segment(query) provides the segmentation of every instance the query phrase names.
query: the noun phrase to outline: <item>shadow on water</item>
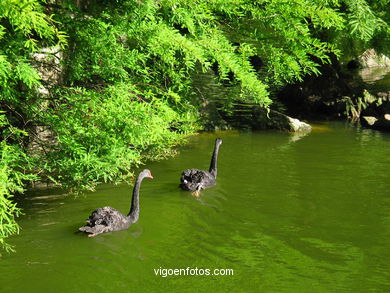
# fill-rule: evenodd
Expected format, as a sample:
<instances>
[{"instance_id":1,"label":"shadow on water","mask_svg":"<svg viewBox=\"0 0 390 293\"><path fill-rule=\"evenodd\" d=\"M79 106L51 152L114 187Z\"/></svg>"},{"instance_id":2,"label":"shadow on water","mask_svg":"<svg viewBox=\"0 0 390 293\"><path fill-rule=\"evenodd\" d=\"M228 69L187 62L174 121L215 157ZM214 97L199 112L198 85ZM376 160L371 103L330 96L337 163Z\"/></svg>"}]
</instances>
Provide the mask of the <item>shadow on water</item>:
<instances>
[{"instance_id":1,"label":"shadow on water","mask_svg":"<svg viewBox=\"0 0 390 293\"><path fill-rule=\"evenodd\" d=\"M10 239L11 244L16 245L17 253L2 256L0 272L1 292L52 292L54 287L57 292L93 292L100 290L107 292L225 292L229 290L236 292L387 292L390 288L389 244L390 218L389 181L390 135L339 123L319 123L311 133L303 135L269 131L259 132L234 132L204 133L190 138L190 143L180 149L180 154L174 158L148 164L155 179L142 183L140 220L128 230L104 234L94 238L75 233L94 208L110 205L125 213L130 209L131 185L103 185L95 192L76 198L58 192L36 191L19 203L26 214L19 219L21 234ZM178 189L180 172L189 167L208 169L214 140L218 135L224 140L220 152L217 186L203 191L200 199ZM234 276L155 276L154 269L197 268L230 268L234 270Z\"/></svg>"}]
</instances>

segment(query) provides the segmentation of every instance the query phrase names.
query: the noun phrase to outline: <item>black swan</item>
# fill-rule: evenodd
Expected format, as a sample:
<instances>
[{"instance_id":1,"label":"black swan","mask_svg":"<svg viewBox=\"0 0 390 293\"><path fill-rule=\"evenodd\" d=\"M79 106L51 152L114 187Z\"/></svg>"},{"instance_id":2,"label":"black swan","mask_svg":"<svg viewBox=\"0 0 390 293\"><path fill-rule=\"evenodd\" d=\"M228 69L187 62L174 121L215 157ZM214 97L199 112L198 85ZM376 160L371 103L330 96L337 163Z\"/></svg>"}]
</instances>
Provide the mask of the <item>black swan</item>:
<instances>
[{"instance_id":1,"label":"black swan","mask_svg":"<svg viewBox=\"0 0 390 293\"><path fill-rule=\"evenodd\" d=\"M131 207L129 212L127 216L123 215L122 213L117 210L113 208L108 206L101 208L96 209L91 215L87 221L87 225L79 228L79 231L85 232L89 234L88 237L93 237L99 234L107 232L123 230L128 228L131 224L137 222L139 215L139 192L141 183L144 178L149 178L153 179L150 170L146 169L139 174L134 187L133 191Z\"/></svg>"},{"instance_id":2,"label":"black swan","mask_svg":"<svg viewBox=\"0 0 390 293\"><path fill-rule=\"evenodd\" d=\"M181 177L181 182L180 187L184 190L190 191L194 191L193 195L199 196L200 190L206 188L210 187L216 184L217 170L217 159L219 148L222 143L222 139L217 138L215 142L215 146L211 160L209 171L200 170L196 169L189 169L182 172Z\"/></svg>"}]
</instances>

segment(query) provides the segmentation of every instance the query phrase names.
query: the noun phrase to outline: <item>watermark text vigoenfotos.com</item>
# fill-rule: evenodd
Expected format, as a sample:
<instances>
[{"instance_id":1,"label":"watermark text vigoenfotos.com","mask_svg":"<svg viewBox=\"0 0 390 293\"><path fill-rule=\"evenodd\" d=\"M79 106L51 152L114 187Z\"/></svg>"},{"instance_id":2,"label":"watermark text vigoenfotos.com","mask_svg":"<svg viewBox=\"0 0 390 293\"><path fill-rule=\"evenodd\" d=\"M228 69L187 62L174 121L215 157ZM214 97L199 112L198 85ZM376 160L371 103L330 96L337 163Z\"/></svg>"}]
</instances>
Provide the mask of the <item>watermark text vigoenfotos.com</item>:
<instances>
[{"instance_id":1,"label":"watermark text vigoenfotos.com","mask_svg":"<svg viewBox=\"0 0 390 293\"><path fill-rule=\"evenodd\" d=\"M234 270L232 269L221 269L197 268L199 267L192 268L190 267L177 269L167 268L163 268L161 267L157 269L153 269L156 276L166 277L171 276L211 276L233 276L234 274Z\"/></svg>"}]
</instances>

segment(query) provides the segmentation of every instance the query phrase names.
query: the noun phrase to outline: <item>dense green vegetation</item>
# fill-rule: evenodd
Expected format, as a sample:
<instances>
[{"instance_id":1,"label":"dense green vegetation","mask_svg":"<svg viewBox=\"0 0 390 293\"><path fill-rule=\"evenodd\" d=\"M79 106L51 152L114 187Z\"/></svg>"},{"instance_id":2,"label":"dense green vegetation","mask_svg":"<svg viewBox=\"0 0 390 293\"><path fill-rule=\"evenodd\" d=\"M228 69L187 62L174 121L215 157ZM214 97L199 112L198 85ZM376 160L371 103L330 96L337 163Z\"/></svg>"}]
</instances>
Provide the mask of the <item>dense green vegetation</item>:
<instances>
[{"instance_id":1,"label":"dense green vegetation","mask_svg":"<svg viewBox=\"0 0 390 293\"><path fill-rule=\"evenodd\" d=\"M320 74L320 66L347 49L340 44L348 44L348 54L355 54L374 46L383 52L390 47L388 1L344 0L285 1L213 0L206 1L184 0L112 0L75 1L3 0L0 9L0 125L1 129L0 198L0 244L9 249L3 239L19 230L14 219L20 212L12 200L12 194L23 192L24 183L31 180L48 180L74 190L92 189L100 182L116 182L131 178L133 168L148 159L156 159L172 154L172 147L182 142L184 137L202 127L199 110L203 101L197 98L191 82L192 73L214 71L219 82L240 85L241 96L225 98L227 107L236 100L255 102L266 108L271 105L273 90L287 83L303 79L308 74ZM36 52L41 54L45 47L47 58L59 61L46 67L39 64ZM56 77L49 77L54 70Z\"/></svg>"}]
</instances>

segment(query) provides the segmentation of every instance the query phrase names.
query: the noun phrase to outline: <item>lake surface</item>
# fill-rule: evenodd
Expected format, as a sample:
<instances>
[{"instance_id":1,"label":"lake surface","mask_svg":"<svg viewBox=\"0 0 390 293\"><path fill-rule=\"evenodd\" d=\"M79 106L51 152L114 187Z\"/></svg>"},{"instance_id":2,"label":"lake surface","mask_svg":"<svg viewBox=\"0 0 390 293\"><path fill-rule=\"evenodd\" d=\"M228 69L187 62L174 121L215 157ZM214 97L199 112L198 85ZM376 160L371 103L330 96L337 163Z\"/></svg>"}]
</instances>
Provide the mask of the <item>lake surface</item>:
<instances>
[{"instance_id":1,"label":"lake surface","mask_svg":"<svg viewBox=\"0 0 390 293\"><path fill-rule=\"evenodd\" d=\"M4 254L0 261L0 292L255 292L390 292L390 134L354 127L347 123L331 122L314 124L313 132L305 135L271 131L255 132L239 132L231 131L201 134L190 138L190 144L180 148L177 157L145 165L153 172L154 180L145 179L141 188L141 208L139 221L127 230L103 234L93 238L75 232L95 208L110 205L125 213L129 211L131 187L127 185L101 185L96 192L76 197L53 191L34 191L20 203L25 215L19 218L21 233L8 239L16 247L16 253ZM177 188L181 170L192 167L208 169L215 137L224 139L220 150L217 186L204 191L199 199ZM196 269L233 269L234 275L220 275L196 276L187 275L163 277L154 273L159 269L187 269Z\"/></svg>"}]
</instances>

